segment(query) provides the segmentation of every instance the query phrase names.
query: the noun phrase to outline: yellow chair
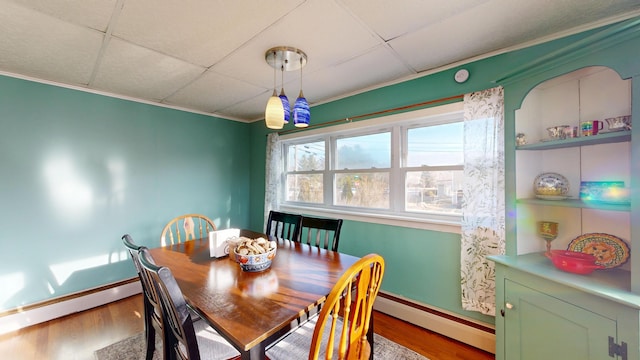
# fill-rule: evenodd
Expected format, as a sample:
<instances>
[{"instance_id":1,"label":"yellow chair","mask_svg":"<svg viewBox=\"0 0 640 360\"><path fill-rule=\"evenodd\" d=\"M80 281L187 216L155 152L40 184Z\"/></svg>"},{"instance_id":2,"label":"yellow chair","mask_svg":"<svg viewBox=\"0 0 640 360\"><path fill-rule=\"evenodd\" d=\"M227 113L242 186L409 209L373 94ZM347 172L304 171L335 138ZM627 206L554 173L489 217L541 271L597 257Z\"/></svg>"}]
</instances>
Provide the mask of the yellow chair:
<instances>
[{"instance_id":1,"label":"yellow chair","mask_svg":"<svg viewBox=\"0 0 640 360\"><path fill-rule=\"evenodd\" d=\"M341 277L329 294L327 299L322 305L322 309L317 317L291 333L284 338L267 351L268 357L273 360L287 360L295 353L297 358L302 358L304 353L308 353L308 360L327 359L334 359L362 360L370 358L372 348L367 337L370 327L371 316L374 302L378 293L384 273L384 260L379 254L370 254L365 256L351 266ZM312 330L314 335L308 337Z\"/></svg>"},{"instance_id":2,"label":"yellow chair","mask_svg":"<svg viewBox=\"0 0 640 360\"><path fill-rule=\"evenodd\" d=\"M186 241L208 237L208 232L216 230L216 227L212 220L205 216L200 214L185 214L172 219L163 229L161 235L161 245L164 246L170 244L181 243L183 238ZM167 234L169 238L169 244L167 241Z\"/></svg>"}]
</instances>

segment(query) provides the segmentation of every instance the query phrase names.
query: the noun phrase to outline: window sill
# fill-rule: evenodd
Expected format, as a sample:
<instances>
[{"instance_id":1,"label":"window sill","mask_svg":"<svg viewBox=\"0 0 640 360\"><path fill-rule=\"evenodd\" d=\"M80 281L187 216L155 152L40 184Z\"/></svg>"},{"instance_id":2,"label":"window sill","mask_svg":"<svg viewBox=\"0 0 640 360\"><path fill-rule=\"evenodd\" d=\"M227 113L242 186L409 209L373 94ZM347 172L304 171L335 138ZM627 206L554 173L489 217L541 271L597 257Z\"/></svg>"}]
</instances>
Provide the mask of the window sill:
<instances>
[{"instance_id":1,"label":"window sill","mask_svg":"<svg viewBox=\"0 0 640 360\"><path fill-rule=\"evenodd\" d=\"M386 214L367 214L357 213L357 210L350 211L333 209L320 209L320 208L280 204L280 210L286 212L299 213L317 216L326 217L341 218L347 220L411 228L434 231L461 234L461 227L460 222L441 220L428 219L417 217L411 217Z\"/></svg>"}]
</instances>

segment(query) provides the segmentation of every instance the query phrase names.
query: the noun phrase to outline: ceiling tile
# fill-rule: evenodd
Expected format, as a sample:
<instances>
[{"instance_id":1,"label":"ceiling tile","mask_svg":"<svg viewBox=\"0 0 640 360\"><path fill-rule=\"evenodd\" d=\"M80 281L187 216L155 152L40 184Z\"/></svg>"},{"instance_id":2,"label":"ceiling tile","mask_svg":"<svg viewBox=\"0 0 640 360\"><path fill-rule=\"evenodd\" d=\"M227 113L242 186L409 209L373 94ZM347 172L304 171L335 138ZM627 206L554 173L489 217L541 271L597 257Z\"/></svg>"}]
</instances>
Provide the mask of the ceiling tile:
<instances>
[{"instance_id":1,"label":"ceiling tile","mask_svg":"<svg viewBox=\"0 0 640 360\"><path fill-rule=\"evenodd\" d=\"M343 94L352 93L414 74L411 70L406 67L386 46L381 45L360 56L328 68L324 68L309 75L303 75L303 90L306 98L312 104L319 102L323 102L332 98L336 91ZM380 64L385 64L381 68Z\"/></svg>"},{"instance_id":2,"label":"ceiling tile","mask_svg":"<svg viewBox=\"0 0 640 360\"><path fill-rule=\"evenodd\" d=\"M125 42L116 38L112 38L108 45L92 85L99 89L139 98L160 101L195 79L207 69L197 66L142 47Z\"/></svg>"},{"instance_id":3,"label":"ceiling tile","mask_svg":"<svg viewBox=\"0 0 640 360\"><path fill-rule=\"evenodd\" d=\"M298 6L303 0L279 0L276 7L274 1L226 1L192 0L175 1L165 0L135 0L137 1L126 1L114 31L115 35L134 43L145 46L187 61L204 66L211 66Z\"/></svg>"},{"instance_id":4,"label":"ceiling tile","mask_svg":"<svg viewBox=\"0 0 640 360\"><path fill-rule=\"evenodd\" d=\"M599 0L572 0L561 2L553 0L543 0L536 2L514 2L510 0L493 0L475 8L473 12L463 12L427 27L399 37L389 42L393 49L412 66L420 72L502 49L573 28L581 24L595 21L605 13L598 15L592 12L576 12L577 5L589 3L589 8L604 8ZM481 18L492 19L496 14L504 14L500 21L476 21ZM608 7L607 11L612 15L619 13L621 9ZM624 0L628 9L633 0ZM443 51L436 51L432 49L447 49Z\"/></svg>"},{"instance_id":5,"label":"ceiling tile","mask_svg":"<svg viewBox=\"0 0 640 360\"><path fill-rule=\"evenodd\" d=\"M116 4L116 0L0 0L0 7L5 5L1 3L12 3L19 4L26 8L32 9L59 19L65 21L99 30L104 32L110 20Z\"/></svg>"},{"instance_id":6,"label":"ceiling tile","mask_svg":"<svg viewBox=\"0 0 640 360\"><path fill-rule=\"evenodd\" d=\"M265 93L258 96L223 109L224 114L230 117L238 119L243 119L251 121L255 121L264 119L264 114L267 102L270 95Z\"/></svg>"},{"instance_id":7,"label":"ceiling tile","mask_svg":"<svg viewBox=\"0 0 640 360\"><path fill-rule=\"evenodd\" d=\"M390 40L404 34L426 27L462 12L468 11L476 6L491 0L459 0L453 1L431 0L404 0L400 1L376 0L341 0L347 8L357 15L374 31L385 40Z\"/></svg>"},{"instance_id":8,"label":"ceiling tile","mask_svg":"<svg viewBox=\"0 0 640 360\"><path fill-rule=\"evenodd\" d=\"M201 111L210 112L214 112L231 106L240 102L245 99L254 97L267 92L266 88L262 88L212 72L208 72L196 80L165 100L164 103L195 108ZM237 95L242 93L242 97Z\"/></svg>"},{"instance_id":9,"label":"ceiling tile","mask_svg":"<svg viewBox=\"0 0 640 360\"><path fill-rule=\"evenodd\" d=\"M319 0L310 0L293 11L284 19L265 30L231 55L212 68L217 72L224 74L233 74L242 80L264 87L273 87L273 69L265 61L265 52L269 49L276 46L289 46L301 49L309 57L306 65L303 69L303 73L312 72L319 69L337 64L366 52L371 48L381 43L378 39L333 1ZM287 79L298 78L298 74L289 73L284 75ZM277 74L278 84L280 81L280 74Z\"/></svg>"},{"instance_id":10,"label":"ceiling tile","mask_svg":"<svg viewBox=\"0 0 640 360\"><path fill-rule=\"evenodd\" d=\"M87 85L102 42L103 34L97 31L65 22L33 10L28 9L14 3L4 3L0 9L0 53L0 69L6 71L74 85Z\"/></svg>"}]
</instances>

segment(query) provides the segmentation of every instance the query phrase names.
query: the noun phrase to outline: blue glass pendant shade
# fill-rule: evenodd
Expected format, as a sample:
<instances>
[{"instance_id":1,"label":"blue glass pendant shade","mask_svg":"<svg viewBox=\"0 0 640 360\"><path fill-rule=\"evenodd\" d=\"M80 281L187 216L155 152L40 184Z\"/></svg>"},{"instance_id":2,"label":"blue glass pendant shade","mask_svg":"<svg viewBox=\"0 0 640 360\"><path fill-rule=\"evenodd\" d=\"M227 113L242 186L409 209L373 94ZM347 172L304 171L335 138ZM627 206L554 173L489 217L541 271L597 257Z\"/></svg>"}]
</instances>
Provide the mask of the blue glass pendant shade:
<instances>
[{"instance_id":1,"label":"blue glass pendant shade","mask_svg":"<svg viewBox=\"0 0 640 360\"><path fill-rule=\"evenodd\" d=\"M310 120L310 109L307 101L301 90L299 96L295 103L293 111L294 123L295 127L305 127L309 126Z\"/></svg>"},{"instance_id":2,"label":"blue glass pendant shade","mask_svg":"<svg viewBox=\"0 0 640 360\"><path fill-rule=\"evenodd\" d=\"M284 92L284 90L282 87L279 97L281 100L283 106L284 112L284 124L288 124L290 117L290 104L288 99Z\"/></svg>"}]
</instances>

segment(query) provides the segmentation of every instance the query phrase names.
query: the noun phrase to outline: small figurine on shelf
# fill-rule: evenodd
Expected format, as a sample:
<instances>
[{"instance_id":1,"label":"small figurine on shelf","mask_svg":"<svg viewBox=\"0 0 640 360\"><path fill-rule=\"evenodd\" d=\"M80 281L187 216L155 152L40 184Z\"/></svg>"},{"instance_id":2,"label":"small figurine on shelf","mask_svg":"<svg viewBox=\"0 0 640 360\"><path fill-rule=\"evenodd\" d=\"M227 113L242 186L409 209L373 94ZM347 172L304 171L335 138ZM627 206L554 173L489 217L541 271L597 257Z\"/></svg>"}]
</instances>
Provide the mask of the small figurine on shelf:
<instances>
[{"instance_id":1,"label":"small figurine on shelf","mask_svg":"<svg viewBox=\"0 0 640 360\"><path fill-rule=\"evenodd\" d=\"M519 146L527 144L527 141L524 133L518 133L516 136L516 145Z\"/></svg>"},{"instance_id":2,"label":"small figurine on shelf","mask_svg":"<svg viewBox=\"0 0 640 360\"><path fill-rule=\"evenodd\" d=\"M538 233L546 242L546 251L545 255L550 256L551 250L551 241L557 238L558 232L558 223L549 221L539 221L538 224Z\"/></svg>"}]
</instances>

